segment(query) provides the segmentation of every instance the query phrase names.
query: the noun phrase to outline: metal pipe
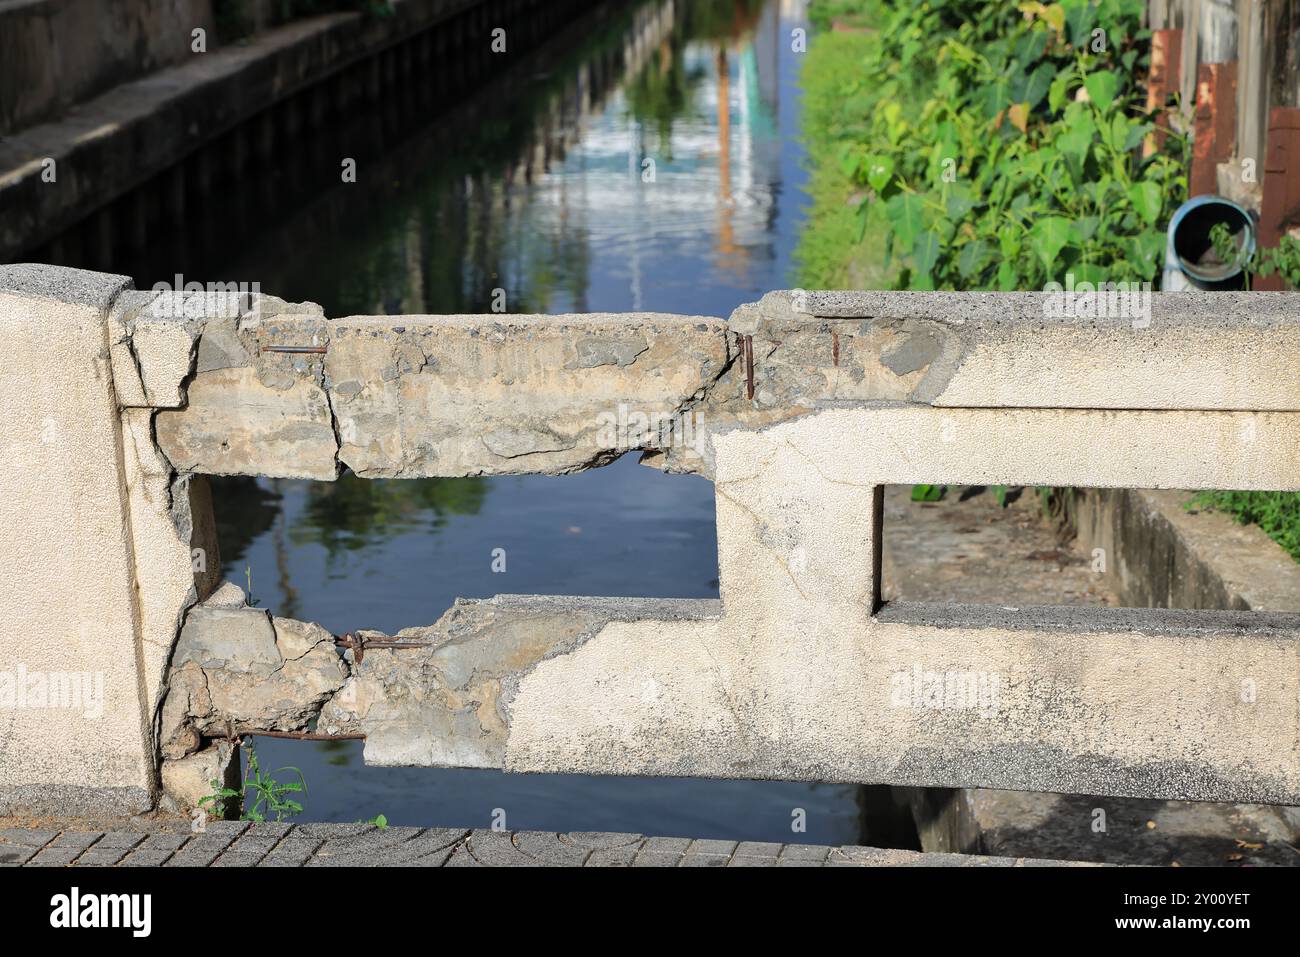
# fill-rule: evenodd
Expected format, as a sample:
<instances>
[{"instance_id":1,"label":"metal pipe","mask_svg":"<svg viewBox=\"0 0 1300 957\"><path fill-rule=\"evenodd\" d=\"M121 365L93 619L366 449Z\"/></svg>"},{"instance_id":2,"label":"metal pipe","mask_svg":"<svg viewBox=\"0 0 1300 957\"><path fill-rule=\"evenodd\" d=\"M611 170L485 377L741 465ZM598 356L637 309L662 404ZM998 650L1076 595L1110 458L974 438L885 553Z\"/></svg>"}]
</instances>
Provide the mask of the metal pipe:
<instances>
[{"instance_id":1,"label":"metal pipe","mask_svg":"<svg viewBox=\"0 0 1300 957\"><path fill-rule=\"evenodd\" d=\"M1221 196L1206 194L1189 199L1175 212L1168 227L1165 266L1162 282L1162 291L1175 291L1188 288L1224 290L1241 288L1244 267L1254 255L1256 247L1256 222L1252 214L1234 202ZM1234 261L1225 263L1217 255L1210 237L1211 230L1220 223L1227 226L1237 243L1238 255Z\"/></svg>"}]
</instances>

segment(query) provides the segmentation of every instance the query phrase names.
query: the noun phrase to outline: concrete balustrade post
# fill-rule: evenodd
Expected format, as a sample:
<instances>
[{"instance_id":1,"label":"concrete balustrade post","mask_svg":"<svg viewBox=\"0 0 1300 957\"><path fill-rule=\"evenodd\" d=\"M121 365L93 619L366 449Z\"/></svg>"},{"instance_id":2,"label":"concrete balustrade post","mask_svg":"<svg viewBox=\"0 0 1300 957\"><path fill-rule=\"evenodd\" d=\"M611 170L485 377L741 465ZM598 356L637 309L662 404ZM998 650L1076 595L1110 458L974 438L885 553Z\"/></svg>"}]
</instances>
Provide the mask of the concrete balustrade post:
<instances>
[{"instance_id":1,"label":"concrete balustrade post","mask_svg":"<svg viewBox=\"0 0 1300 957\"><path fill-rule=\"evenodd\" d=\"M165 672L176 630L186 607L212 586L217 559L191 547L213 528L206 499L196 522L189 482L178 478L152 442L153 405L179 402L178 384L189 369L189 342L177 323L138 323L134 345L128 348L120 305L125 296L144 302L152 294L132 293L127 278L47 266L0 266L0 413L6 423L0 479L0 562L5 570L0 606L0 813L101 814L140 812L153 806L158 792L154 738L156 709L165 691ZM163 371L169 366L176 382L165 396Z\"/></svg>"}]
</instances>

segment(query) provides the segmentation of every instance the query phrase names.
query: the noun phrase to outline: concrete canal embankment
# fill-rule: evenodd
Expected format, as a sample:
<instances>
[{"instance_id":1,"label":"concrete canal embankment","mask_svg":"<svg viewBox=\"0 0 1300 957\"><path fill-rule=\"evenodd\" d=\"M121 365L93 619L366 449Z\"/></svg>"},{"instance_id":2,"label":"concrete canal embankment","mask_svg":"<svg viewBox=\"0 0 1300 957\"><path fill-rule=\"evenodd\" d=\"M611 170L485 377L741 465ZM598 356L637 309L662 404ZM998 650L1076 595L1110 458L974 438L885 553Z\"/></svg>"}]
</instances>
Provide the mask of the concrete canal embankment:
<instances>
[{"instance_id":1,"label":"concrete canal embankment","mask_svg":"<svg viewBox=\"0 0 1300 957\"><path fill-rule=\"evenodd\" d=\"M29 91L30 96L0 107L10 127L0 139L0 260L11 261L96 214L92 233L104 243L116 234L147 230L163 216L184 217L187 196L204 195L224 181L254 172L258 163L299 148L310 132L367 112L380 112L415 89L447 100L485 81L513 57L540 45L573 18L594 8L589 0L395 0L385 17L345 11L288 23L224 48L191 49L191 29L211 30L211 12L204 3L173 11L146 28L152 0L114 0L135 30L133 45L148 52L133 60L118 49L125 41L117 34L75 75L57 69L46 46L28 43L28 33L60 42L78 8L74 0L48 1L1 11L25 54L0 58L1 89ZM330 157L336 172L345 156ZM33 72L43 79L34 85L25 75Z\"/></svg>"}]
</instances>

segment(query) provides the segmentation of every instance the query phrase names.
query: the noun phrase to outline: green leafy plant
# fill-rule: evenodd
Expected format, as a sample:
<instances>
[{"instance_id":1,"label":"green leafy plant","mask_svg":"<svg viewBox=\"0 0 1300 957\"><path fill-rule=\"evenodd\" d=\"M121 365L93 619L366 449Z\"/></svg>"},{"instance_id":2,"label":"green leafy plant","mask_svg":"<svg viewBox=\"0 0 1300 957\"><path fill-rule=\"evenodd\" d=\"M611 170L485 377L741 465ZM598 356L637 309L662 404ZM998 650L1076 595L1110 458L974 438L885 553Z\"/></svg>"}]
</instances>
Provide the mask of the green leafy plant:
<instances>
[{"instance_id":1,"label":"green leafy plant","mask_svg":"<svg viewBox=\"0 0 1300 957\"><path fill-rule=\"evenodd\" d=\"M209 783L214 792L198 800L199 807L210 809L217 817L224 817L238 809L242 811L240 820L256 822L272 821L279 822L302 812L303 806L290 796L306 792L305 779L297 767L282 767L270 772L263 771L260 767L256 750L250 738L242 744L246 750L245 769L241 788L235 789L223 786L221 782L214 779ZM275 776L287 771L297 775L298 781L279 781Z\"/></svg>"},{"instance_id":2,"label":"green leafy plant","mask_svg":"<svg viewBox=\"0 0 1300 957\"><path fill-rule=\"evenodd\" d=\"M911 500L914 502L935 502L939 501L943 498L946 491L946 486L942 485L919 484L912 486L911 493Z\"/></svg>"},{"instance_id":3,"label":"green leafy plant","mask_svg":"<svg viewBox=\"0 0 1300 957\"><path fill-rule=\"evenodd\" d=\"M1200 493L1185 506L1189 509L1217 510L1233 516L1240 524L1256 524L1286 551L1295 561L1300 561L1300 493L1256 491L1208 491Z\"/></svg>"},{"instance_id":4,"label":"green leafy plant","mask_svg":"<svg viewBox=\"0 0 1300 957\"><path fill-rule=\"evenodd\" d=\"M1248 282L1251 275L1256 274L1267 277L1279 273L1285 284L1294 289L1300 289L1300 242L1290 235L1283 237L1277 247L1259 250L1254 257L1244 257L1239 241L1226 224L1220 223L1212 227L1209 238L1220 262L1240 264Z\"/></svg>"},{"instance_id":5,"label":"green leafy plant","mask_svg":"<svg viewBox=\"0 0 1300 957\"><path fill-rule=\"evenodd\" d=\"M208 783L213 789L213 793L198 799L198 807L206 810L219 819L225 819L241 807L243 790L226 787L217 779L213 779Z\"/></svg>"},{"instance_id":6,"label":"green leafy plant","mask_svg":"<svg viewBox=\"0 0 1300 957\"><path fill-rule=\"evenodd\" d=\"M302 812L303 806L288 796L306 792L305 780L297 767L283 767L266 774L259 767L256 752L250 741L247 745L248 750L247 765L244 781L243 819L258 822L267 820L267 815L274 815L271 819L278 822ZM297 775L298 781L280 782L273 776L288 771ZM251 806L249 802L250 791L252 796Z\"/></svg>"},{"instance_id":7,"label":"green leafy plant","mask_svg":"<svg viewBox=\"0 0 1300 957\"><path fill-rule=\"evenodd\" d=\"M821 131L838 141L840 169L858 192L850 198L858 218L857 242L882 235L891 286L904 289L1039 289L1072 273L1076 282L1151 282L1159 272L1164 245L1162 226L1186 192L1185 138L1171 132L1149 156L1141 147L1156 129L1140 85L1148 53L1140 0L1067 0L1051 4L994 0L923 0L880 6L878 29L866 42L852 90L846 90L832 120L821 120Z\"/></svg>"},{"instance_id":8,"label":"green leafy plant","mask_svg":"<svg viewBox=\"0 0 1300 957\"><path fill-rule=\"evenodd\" d=\"M1281 240L1279 246L1261 251L1258 274L1267 277L1276 273L1280 274L1285 284L1292 289L1300 289L1300 241L1288 235Z\"/></svg>"}]
</instances>

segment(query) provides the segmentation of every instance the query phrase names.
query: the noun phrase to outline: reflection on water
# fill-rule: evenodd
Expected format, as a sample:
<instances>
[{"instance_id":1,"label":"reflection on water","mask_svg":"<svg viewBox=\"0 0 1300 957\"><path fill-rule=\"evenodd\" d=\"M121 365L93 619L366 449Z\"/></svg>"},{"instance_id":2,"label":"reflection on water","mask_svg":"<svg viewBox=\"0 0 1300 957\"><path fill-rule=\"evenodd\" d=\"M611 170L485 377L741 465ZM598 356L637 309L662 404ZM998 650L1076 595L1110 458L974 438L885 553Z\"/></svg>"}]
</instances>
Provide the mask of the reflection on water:
<instances>
[{"instance_id":1,"label":"reflection on water","mask_svg":"<svg viewBox=\"0 0 1300 957\"><path fill-rule=\"evenodd\" d=\"M285 298L320 301L328 315L487 312L502 300L508 312L623 311L638 309L725 316L737 305L785 284L797 226L798 198L782 189L802 180L794 112L796 56L788 48L793 21L782 22L775 0L680 0L676 3L609 4L625 11L595 32L605 40L573 45L566 57L523 64L528 82L508 96L486 95L458 135L437 119L367 166L356 184L339 185L219 265L222 275L253 278Z\"/></svg>"},{"instance_id":2,"label":"reflection on water","mask_svg":"<svg viewBox=\"0 0 1300 957\"><path fill-rule=\"evenodd\" d=\"M321 544L332 559L345 551L357 551L395 536L421 530L432 532L446 526L449 515L478 515L486 492L485 480L472 478L430 479L380 484L347 474L334 483L307 483L303 490L306 498L301 518L289 527L289 540L293 545Z\"/></svg>"},{"instance_id":3,"label":"reflection on water","mask_svg":"<svg viewBox=\"0 0 1300 957\"><path fill-rule=\"evenodd\" d=\"M504 812L504 825L512 829L560 831L631 831L665 836L835 844L860 840L864 817L876 809L867 805L871 789L832 785L811 785L777 782L716 781L664 778L602 778L573 775L524 775L472 769L440 770L363 767L360 741L324 742L314 746L263 737L256 744L264 767L299 766L308 785L303 819L354 822L383 812L392 825L487 827ZM792 832L792 823L806 815L807 832ZM873 829L873 840L890 843L889 835Z\"/></svg>"},{"instance_id":4,"label":"reflection on water","mask_svg":"<svg viewBox=\"0 0 1300 957\"><path fill-rule=\"evenodd\" d=\"M388 631L435 622L457 597L488 597L500 593L602 595L645 597L718 597L712 485L694 476L665 476L626 457L603 469L565 477L519 476L484 479L368 480L345 477L337 483L237 479L241 500L250 500L249 483L276 504L260 512L263 523L242 548L222 535L221 554L227 577L242 585L248 568L259 603L279 614L300 613L337 633L365 627ZM213 480L217 512L227 517L239 507L226 499L230 479ZM504 550L504 571L493 570L496 549Z\"/></svg>"},{"instance_id":5,"label":"reflection on water","mask_svg":"<svg viewBox=\"0 0 1300 957\"><path fill-rule=\"evenodd\" d=\"M786 282L801 204L793 27L802 26L802 4L793 0L682 0L601 5L601 14L555 41L552 55L525 59L474 100L407 130L381 154L359 164L358 184L323 186L313 199L269 223L212 268L213 278L252 278L277 296L321 302L328 314L488 312L503 294L508 312L649 310L720 316ZM320 622L335 633L368 626L389 632L435 621L455 598L520 593L716 598L717 570L712 487L700 478L661 475L627 460L577 476L319 483L225 480L215 483L226 576L243 585L246 573L263 608ZM849 843L861 840L864 816L892 821L879 789L780 783L505 775L486 771L362 768L357 742L311 743L261 739L264 766L301 766L309 784L306 819L353 821L383 812L393 823L485 827L504 808L510 828L634 830L657 834ZM364 149L339 130L341 156ZM506 571L492 571L494 549L505 549ZM898 836L873 829L871 841L892 844Z\"/></svg>"}]
</instances>

